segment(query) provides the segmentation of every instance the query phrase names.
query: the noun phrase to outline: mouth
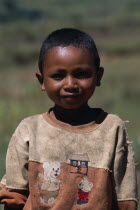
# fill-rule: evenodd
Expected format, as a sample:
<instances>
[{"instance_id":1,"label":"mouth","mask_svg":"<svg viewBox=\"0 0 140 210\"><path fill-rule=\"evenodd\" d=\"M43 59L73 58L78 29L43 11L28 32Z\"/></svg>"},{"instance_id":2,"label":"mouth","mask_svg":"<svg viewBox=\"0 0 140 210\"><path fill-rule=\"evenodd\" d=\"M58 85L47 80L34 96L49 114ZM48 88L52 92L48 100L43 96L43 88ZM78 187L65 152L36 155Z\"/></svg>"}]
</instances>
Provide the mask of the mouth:
<instances>
[{"instance_id":1,"label":"mouth","mask_svg":"<svg viewBox=\"0 0 140 210\"><path fill-rule=\"evenodd\" d=\"M63 95L62 98L76 98L80 96L79 94L70 94L66 95Z\"/></svg>"}]
</instances>

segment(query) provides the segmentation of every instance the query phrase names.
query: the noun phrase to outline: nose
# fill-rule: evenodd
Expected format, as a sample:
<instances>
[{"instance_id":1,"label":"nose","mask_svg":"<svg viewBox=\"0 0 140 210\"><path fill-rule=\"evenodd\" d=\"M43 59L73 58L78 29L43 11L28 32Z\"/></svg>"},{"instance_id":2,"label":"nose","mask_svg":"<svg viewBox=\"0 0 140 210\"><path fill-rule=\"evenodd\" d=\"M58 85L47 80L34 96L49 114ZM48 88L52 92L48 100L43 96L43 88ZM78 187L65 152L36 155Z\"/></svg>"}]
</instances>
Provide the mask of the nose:
<instances>
[{"instance_id":1,"label":"nose","mask_svg":"<svg viewBox=\"0 0 140 210\"><path fill-rule=\"evenodd\" d=\"M78 93L79 90L77 82L75 78L71 76L67 76L65 79L65 83L64 88L65 91L71 93Z\"/></svg>"}]
</instances>

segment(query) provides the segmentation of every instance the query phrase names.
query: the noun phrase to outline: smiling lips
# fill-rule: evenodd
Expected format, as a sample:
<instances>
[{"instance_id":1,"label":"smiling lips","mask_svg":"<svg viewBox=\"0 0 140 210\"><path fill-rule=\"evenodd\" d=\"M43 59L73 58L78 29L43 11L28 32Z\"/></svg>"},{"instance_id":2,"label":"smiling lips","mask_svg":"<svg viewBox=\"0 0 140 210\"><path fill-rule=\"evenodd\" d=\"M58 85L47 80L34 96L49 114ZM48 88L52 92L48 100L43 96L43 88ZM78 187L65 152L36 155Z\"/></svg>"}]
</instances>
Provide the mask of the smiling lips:
<instances>
[{"instance_id":1,"label":"smiling lips","mask_svg":"<svg viewBox=\"0 0 140 210\"><path fill-rule=\"evenodd\" d=\"M66 95L63 95L62 98L76 98L80 96L79 94L70 94Z\"/></svg>"}]
</instances>

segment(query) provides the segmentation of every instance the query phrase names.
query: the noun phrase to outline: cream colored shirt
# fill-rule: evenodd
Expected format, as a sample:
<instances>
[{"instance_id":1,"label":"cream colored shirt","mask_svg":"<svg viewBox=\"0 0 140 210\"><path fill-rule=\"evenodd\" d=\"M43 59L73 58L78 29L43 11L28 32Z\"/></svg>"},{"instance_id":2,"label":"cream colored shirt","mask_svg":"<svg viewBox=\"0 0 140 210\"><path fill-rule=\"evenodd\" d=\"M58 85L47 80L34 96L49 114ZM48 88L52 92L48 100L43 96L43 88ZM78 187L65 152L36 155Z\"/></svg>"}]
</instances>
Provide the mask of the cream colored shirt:
<instances>
[{"instance_id":1,"label":"cream colored shirt","mask_svg":"<svg viewBox=\"0 0 140 210\"><path fill-rule=\"evenodd\" d=\"M12 189L25 190L30 192L29 200L27 206L25 205L24 209L52 209L57 210L62 209L66 210L70 209L74 210L79 209L94 209L95 205L99 209L112 209L113 202L118 201L137 200L137 193L135 165L132 148L127 135L124 122L117 115L108 114L101 124L97 124L94 122L84 126L68 126L58 125L52 121L47 113L43 114L37 115L26 118L20 123L12 137L8 147L6 162L6 175L1 182L8 188Z\"/></svg>"}]
</instances>

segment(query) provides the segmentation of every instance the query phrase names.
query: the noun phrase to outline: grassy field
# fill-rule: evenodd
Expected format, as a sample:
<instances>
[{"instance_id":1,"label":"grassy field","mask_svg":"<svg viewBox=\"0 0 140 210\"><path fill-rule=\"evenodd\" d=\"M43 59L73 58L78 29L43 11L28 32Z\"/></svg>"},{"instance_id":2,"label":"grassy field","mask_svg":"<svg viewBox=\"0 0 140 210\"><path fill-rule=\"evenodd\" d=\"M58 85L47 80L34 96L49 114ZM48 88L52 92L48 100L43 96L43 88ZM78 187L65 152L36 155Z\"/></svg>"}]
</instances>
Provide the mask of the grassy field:
<instances>
[{"instance_id":1,"label":"grassy field","mask_svg":"<svg viewBox=\"0 0 140 210\"><path fill-rule=\"evenodd\" d=\"M0 65L0 145L0 179L5 172L5 156L8 143L12 134L19 123L25 117L47 111L52 104L44 92L41 92L40 87L34 75L38 70L37 65L38 54L41 43L48 33L56 29L63 27L73 27L81 29L91 34L95 40L101 56L101 64L105 69L105 73L101 87L97 89L94 96L90 101L91 107L101 107L107 111L118 115L124 120L129 120L130 122L126 124L128 131L130 140L133 141L133 146L135 153L136 162L140 163L140 156L139 150L140 144L139 114L140 100L140 87L139 83L140 73L139 69L140 63L140 11L140 4L139 0L123 0L119 1L111 0L106 1L102 0L97 1L93 0L70 0L47 0L34 1L30 0L19 1L13 0L0 0ZM140 164L137 166L139 189L140 187Z\"/></svg>"}]
</instances>

